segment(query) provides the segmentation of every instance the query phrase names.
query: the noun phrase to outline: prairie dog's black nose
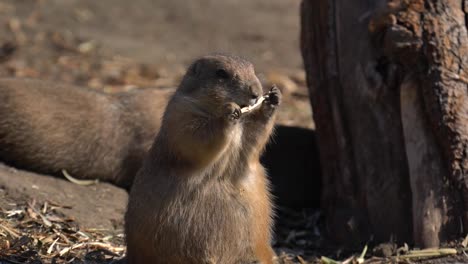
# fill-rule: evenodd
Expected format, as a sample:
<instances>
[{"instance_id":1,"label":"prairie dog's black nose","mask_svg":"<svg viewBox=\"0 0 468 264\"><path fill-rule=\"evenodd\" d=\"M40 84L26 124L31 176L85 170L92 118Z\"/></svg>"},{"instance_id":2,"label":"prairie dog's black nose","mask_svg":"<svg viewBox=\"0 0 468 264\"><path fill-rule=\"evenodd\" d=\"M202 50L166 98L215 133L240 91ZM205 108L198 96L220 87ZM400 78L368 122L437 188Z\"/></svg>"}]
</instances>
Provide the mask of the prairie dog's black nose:
<instances>
[{"instance_id":1,"label":"prairie dog's black nose","mask_svg":"<svg viewBox=\"0 0 468 264\"><path fill-rule=\"evenodd\" d=\"M256 91L254 86L250 86L249 88L251 95L251 99L257 99L260 95L261 94L257 91Z\"/></svg>"}]
</instances>

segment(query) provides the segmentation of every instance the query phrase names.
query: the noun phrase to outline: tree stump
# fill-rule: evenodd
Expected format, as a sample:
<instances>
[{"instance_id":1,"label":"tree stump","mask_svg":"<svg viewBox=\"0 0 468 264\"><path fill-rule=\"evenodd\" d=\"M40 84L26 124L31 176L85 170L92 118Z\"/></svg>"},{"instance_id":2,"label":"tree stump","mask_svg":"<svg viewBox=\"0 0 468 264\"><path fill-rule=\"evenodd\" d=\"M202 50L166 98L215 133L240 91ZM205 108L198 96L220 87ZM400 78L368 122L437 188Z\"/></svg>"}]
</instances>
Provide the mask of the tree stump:
<instances>
[{"instance_id":1,"label":"tree stump","mask_svg":"<svg viewBox=\"0 0 468 264\"><path fill-rule=\"evenodd\" d=\"M317 131L322 170L322 205L325 215L328 235L337 242L350 245L359 245L372 239L376 242L395 241L413 243L421 247L438 246L441 242L466 235L468 228L468 41L467 33L468 0L401 0L397 1L375 0L303 0L301 8L301 46Z\"/></svg>"}]
</instances>

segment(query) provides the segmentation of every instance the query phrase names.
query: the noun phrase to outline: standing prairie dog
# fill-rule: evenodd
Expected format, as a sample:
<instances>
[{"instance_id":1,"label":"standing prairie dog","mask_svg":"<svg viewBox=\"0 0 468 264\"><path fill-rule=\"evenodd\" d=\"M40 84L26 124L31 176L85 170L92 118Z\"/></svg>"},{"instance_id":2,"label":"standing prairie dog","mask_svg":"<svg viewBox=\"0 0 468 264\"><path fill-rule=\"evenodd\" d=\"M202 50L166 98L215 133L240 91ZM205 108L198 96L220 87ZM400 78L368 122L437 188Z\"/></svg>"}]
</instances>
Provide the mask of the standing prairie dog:
<instances>
[{"instance_id":1,"label":"standing prairie dog","mask_svg":"<svg viewBox=\"0 0 468 264\"><path fill-rule=\"evenodd\" d=\"M209 55L196 60L189 68L181 83L166 108L160 130L131 189L125 221L127 248L126 262L130 264L157 263L218 263L222 264L247 263L272 263L274 254L270 244L272 221L272 207L266 175L259 161L259 157L272 131L276 107L280 104L281 94L278 88L272 88L260 106L245 113L241 110L255 103L264 93L251 63L238 57L227 55Z\"/></svg>"},{"instance_id":2,"label":"standing prairie dog","mask_svg":"<svg viewBox=\"0 0 468 264\"><path fill-rule=\"evenodd\" d=\"M148 89L141 89L110 95L84 88L37 80L21 79L0 79L0 160L16 167L47 174L61 174L63 169L75 177L81 179L97 179L110 182L122 187L129 188L136 173L139 168L159 129L161 117L170 94L168 90Z\"/></svg>"}]
</instances>

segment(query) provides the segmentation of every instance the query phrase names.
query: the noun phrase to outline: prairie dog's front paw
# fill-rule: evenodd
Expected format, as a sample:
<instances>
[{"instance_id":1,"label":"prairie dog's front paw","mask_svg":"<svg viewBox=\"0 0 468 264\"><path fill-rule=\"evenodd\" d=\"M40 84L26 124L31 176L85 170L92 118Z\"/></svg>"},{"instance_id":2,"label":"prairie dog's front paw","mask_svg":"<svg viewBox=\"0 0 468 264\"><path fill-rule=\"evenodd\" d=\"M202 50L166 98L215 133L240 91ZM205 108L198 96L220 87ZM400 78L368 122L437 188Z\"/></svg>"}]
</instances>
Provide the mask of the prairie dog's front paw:
<instances>
[{"instance_id":1,"label":"prairie dog's front paw","mask_svg":"<svg viewBox=\"0 0 468 264\"><path fill-rule=\"evenodd\" d=\"M241 110L240 106L235 103L231 102L230 103L226 103L224 106L224 116L226 116L230 121L234 121L239 119L241 115Z\"/></svg>"},{"instance_id":2,"label":"prairie dog's front paw","mask_svg":"<svg viewBox=\"0 0 468 264\"><path fill-rule=\"evenodd\" d=\"M275 85L274 85L267 94L266 103L272 106L277 106L282 103L281 102L282 98L282 94L279 88Z\"/></svg>"}]
</instances>

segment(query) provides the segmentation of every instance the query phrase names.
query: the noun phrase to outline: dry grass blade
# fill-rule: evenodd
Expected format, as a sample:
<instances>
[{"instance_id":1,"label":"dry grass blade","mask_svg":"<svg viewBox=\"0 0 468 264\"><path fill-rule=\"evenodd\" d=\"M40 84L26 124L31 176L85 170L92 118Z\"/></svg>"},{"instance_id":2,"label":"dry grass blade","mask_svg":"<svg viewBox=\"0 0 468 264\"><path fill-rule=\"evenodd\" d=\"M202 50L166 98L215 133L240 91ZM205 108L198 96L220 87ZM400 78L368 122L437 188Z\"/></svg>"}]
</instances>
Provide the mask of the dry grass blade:
<instances>
[{"instance_id":1,"label":"dry grass blade","mask_svg":"<svg viewBox=\"0 0 468 264\"><path fill-rule=\"evenodd\" d=\"M57 237L49 247L47 250L47 254L51 254L56 243L59 239L59 237Z\"/></svg>"},{"instance_id":2,"label":"dry grass blade","mask_svg":"<svg viewBox=\"0 0 468 264\"><path fill-rule=\"evenodd\" d=\"M57 235L58 236L67 244L71 244L72 242L63 234L59 232L54 230L54 231Z\"/></svg>"},{"instance_id":3,"label":"dry grass blade","mask_svg":"<svg viewBox=\"0 0 468 264\"><path fill-rule=\"evenodd\" d=\"M73 177L69 174L68 173L66 170L62 170L62 173L66 179L75 184L85 186L93 185L99 183L99 181L98 179L92 180L80 180Z\"/></svg>"},{"instance_id":4,"label":"dry grass blade","mask_svg":"<svg viewBox=\"0 0 468 264\"><path fill-rule=\"evenodd\" d=\"M341 264L341 262L337 261L327 257L323 256L321 258L321 263L326 264Z\"/></svg>"},{"instance_id":5,"label":"dry grass blade","mask_svg":"<svg viewBox=\"0 0 468 264\"><path fill-rule=\"evenodd\" d=\"M468 245L468 234L464 239L461 244L463 247L464 248L466 248Z\"/></svg>"},{"instance_id":6,"label":"dry grass blade","mask_svg":"<svg viewBox=\"0 0 468 264\"><path fill-rule=\"evenodd\" d=\"M7 232L8 234L14 238L19 238L20 236L21 235L8 227L0 223L0 228Z\"/></svg>"},{"instance_id":7,"label":"dry grass blade","mask_svg":"<svg viewBox=\"0 0 468 264\"><path fill-rule=\"evenodd\" d=\"M52 222L48 220L46 216L43 215L40 211L35 208L35 203L34 201L28 204L30 210L28 211L32 218L35 219L37 214L40 217L45 226L50 227L52 226Z\"/></svg>"},{"instance_id":8,"label":"dry grass blade","mask_svg":"<svg viewBox=\"0 0 468 264\"><path fill-rule=\"evenodd\" d=\"M19 215L23 213L25 211L21 210L11 210L4 212L6 213L8 218L13 217L17 215Z\"/></svg>"},{"instance_id":9,"label":"dry grass blade","mask_svg":"<svg viewBox=\"0 0 468 264\"><path fill-rule=\"evenodd\" d=\"M117 255L117 256L125 251L125 247L121 246L114 246L110 244L101 242L86 242L82 243L76 244L70 247L64 248L64 249L60 251L59 255L62 256L74 249L78 249L88 247L92 247L106 250Z\"/></svg>"},{"instance_id":10,"label":"dry grass blade","mask_svg":"<svg viewBox=\"0 0 468 264\"><path fill-rule=\"evenodd\" d=\"M354 262L352 261L356 259L354 258L356 257L352 256L350 257L345 260L339 263L342 264L349 264Z\"/></svg>"},{"instance_id":11,"label":"dry grass blade","mask_svg":"<svg viewBox=\"0 0 468 264\"><path fill-rule=\"evenodd\" d=\"M42 209L42 213L45 214L47 213L48 206L48 202L46 200L46 203L45 201Z\"/></svg>"},{"instance_id":12,"label":"dry grass blade","mask_svg":"<svg viewBox=\"0 0 468 264\"><path fill-rule=\"evenodd\" d=\"M452 248L441 248L439 249L432 249L416 250L412 250L408 252L408 253L404 255L400 255L399 258L406 259L419 258L440 257L440 256L455 255L458 253L456 249Z\"/></svg>"},{"instance_id":13,"label":"dry grass blade","mask_svg":"<svg viewBox=\"0 0 468 264\"><path fill-rule=\"evenodd\" d=\"M367 254L368 246L366 245L363 250L361 254L357 259L357 262L361 264L362 263L364 263L366 252Z\"/></svg>"},{"instance_id":14,"label":"dry grass blade","mask_svg":"<svg viewBox=\"0 0 468 264\"><path fill-rule=\"evenodd\" d=\"M301 256L297 256L297 258L300 263L301 264L307 264L307 263Z\"/></svg>"},{"instance_id":15,"label":"dry grass blade","mask_svg":"<svg viewBox=\"0 0 468 264\"><path fill-rule=\"evenodd\" d=\"M84 246L82 245L85 245L85 243L81 243L74 245L70 247L67 247L63 249L59 252L59 255L62 256L74 249L80 248Z\"/></svg>"},{"instance_id":16,"label":"dry grass blade","mask_svg":"<svg viewBox=\"0 0 468 264\"><path fill-rule=\"evenodd\" d=\"M368 248L368 246L366 245L361 253L359 257L353 256L350 257L342 261L337 261L327 257L323 256L321 258L321 263L326 264L344 264L357 263L361 264L365 262L365 260L364 258L367 252Z\"/></svg>"}]
</instances>

